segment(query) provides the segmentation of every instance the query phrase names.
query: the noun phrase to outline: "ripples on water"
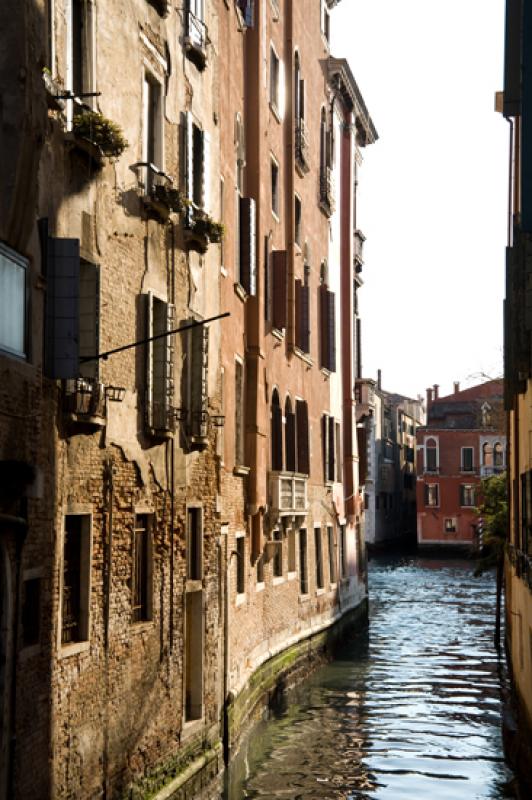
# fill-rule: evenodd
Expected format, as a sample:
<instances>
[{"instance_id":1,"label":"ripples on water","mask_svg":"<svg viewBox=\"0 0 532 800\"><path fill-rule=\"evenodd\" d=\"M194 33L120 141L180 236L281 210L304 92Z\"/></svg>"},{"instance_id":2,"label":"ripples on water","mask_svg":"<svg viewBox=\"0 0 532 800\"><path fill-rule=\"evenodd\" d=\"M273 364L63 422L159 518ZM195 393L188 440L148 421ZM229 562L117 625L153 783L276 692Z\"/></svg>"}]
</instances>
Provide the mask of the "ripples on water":
<instances>
[{"instance_id":1,"label":"ripples on water","mask_svg":"<svg viewBox=\"0 0 532 800\"><path fill-rule=\"evenodd\" d=\"M511 776L503 759L500 726L500 667L493 645L494 601L495 589L493 575L473 578L471 562L417 559L393 561L377 559L370 563L370 626L333 663L319 670L310 680L290 694L285 708L277 711L257 726L232 766L226 800L249 798L300 800L418 800L471 800L508 797L506 785Z\"/></svg>"}]
</instances>

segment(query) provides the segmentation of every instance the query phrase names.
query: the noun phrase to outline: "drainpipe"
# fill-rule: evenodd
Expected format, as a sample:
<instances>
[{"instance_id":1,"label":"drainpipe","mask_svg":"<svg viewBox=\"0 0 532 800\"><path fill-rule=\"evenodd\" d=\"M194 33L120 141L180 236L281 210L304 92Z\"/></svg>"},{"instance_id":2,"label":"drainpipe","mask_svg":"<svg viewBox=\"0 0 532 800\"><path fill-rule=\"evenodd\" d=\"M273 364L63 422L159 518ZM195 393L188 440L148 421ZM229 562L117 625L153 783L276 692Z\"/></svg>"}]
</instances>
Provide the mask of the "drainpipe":
<instances>
[{"instance_id":1,"label":"drainpipe","mask_svg":"<svg viewBox=\"0 0 532 800\"><path fill-rule=\"evenodd\" d=\"M110 619L110 603L112 578L113 534L113 507L114 495L113 462L110 458L105 461L103 473L107 505L107 537L105 558L104 595L104 642L105 664L105 721L103 735L103 751L102 758L103 780L103 800L109 797L109 701L110 688L109 661Z\"/></svg>"}]
</instances>

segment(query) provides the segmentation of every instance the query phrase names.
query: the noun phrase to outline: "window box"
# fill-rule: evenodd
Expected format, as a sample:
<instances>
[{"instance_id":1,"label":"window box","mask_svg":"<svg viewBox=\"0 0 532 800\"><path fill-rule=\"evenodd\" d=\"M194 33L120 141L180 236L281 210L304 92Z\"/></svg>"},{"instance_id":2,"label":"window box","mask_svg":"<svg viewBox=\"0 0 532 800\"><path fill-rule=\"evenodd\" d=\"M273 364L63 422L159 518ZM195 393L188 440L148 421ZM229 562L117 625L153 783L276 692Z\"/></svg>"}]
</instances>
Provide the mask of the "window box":
<instances>
[{"instance_id":1,"label":"window box","mask_svg":"<svg viewBox=\"0 0 532 800\"><path fill-rule=\"evenodd\" d=\"M139 176L139 188L143 204L148 214L163 222L167 221L171 213L179 214L185 209L187 202L181 192L175 188L172 178L154 165L155 164L140 162L134 165L134 169L140 169Z\"/></svg>"},{"instance_id":2,"label":"window box","mask_svg":"<svg viewBox=\"0 0 532 800\"><path fill-rule=\"evenodd\" d=\"M92 111L84 111L75 115L73 119L72 132L66 134L66 141L71 143L78 151L86 155L94 167L100 168L103 164L103 158L118 158L128 145L119 126L107 119L102 114Z\"/></svg>"},{"instance_id":3,"label":"window box","mask_svg":"<svg viewBox=\"0 0 532 800\"><path fill-rule=\"evenodd\" d=\"M216 221L202 210L195 210L189 225L185 230L185 240L189 248L203 254L207 251L210 243L220 243L224 235L224 224Z\"/></svg>"}]
</instances>

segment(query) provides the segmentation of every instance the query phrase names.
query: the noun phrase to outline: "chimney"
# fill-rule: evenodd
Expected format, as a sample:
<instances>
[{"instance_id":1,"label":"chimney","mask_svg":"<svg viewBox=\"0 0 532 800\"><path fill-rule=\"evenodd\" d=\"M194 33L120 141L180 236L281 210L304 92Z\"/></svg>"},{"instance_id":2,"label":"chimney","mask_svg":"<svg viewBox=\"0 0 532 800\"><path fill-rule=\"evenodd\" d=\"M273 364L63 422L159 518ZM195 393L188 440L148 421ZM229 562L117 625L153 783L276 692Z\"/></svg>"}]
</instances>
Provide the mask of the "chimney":
<instances>
[{"instance_id":1,"label":"chimney","mask_svg":"<svg viewBox=\"0 0 532 800\"><path fill-rule=\"evenodd\" d=\"M455 394L459 393L460 389L460 383L456 381L454 383L454 392Z\"/></svg>"},{"instance_id":2,"label":"chimney","mask_svg":"<svg viewBox=\"0 0 532 800\"><path fill-rule=\"evenodd\" d=\"M431 404L433 399L432 395L433 391L431 387L426 389L427 409Z\"/></svg>"},{"instance_id":3,"label":"chimney","mask_svg":"<svg viewBox=\"0 0 532 800\"><path fill-rule=\"evenodd\" d=\"M377 389L380 391L382 387L382 376L381 369L378 369L377 374Z\"/></svg>"},{"instance_id":4,"label":"chimney","mask_svg":"<svg viewBox=\"0 0 532 800\"><path fill-rule=\"evenodd\" d=\"M434 394L434 400L438 400L439 396L439 386L438 384L434 384L433 388Z\"/></svg>"}]
</instances>

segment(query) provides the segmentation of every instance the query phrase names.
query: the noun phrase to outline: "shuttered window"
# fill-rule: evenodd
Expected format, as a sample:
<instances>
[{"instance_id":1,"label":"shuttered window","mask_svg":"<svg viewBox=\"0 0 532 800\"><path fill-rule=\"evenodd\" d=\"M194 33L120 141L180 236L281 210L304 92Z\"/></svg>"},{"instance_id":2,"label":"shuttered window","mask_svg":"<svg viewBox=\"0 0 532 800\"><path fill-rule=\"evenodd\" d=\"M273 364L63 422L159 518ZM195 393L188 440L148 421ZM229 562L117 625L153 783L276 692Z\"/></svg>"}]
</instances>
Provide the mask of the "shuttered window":
<instances>
[{"instance_id":1,"label":"shuttered window","mask_svg":"<svg viewBox=\"0 0 532 800\"><path fill-rule=\"evenodd\" d=\"M151 519L147 514L135 515L135 521L133 545L132 605L132 622L148 621L151 617L151 531L150 527Z\"/></svg>"},{"instance_id":2,"label":"shuttered window","mask_svg":"<svg viewBox=\"0 0 532 800\"><path fill-rule=\"evenodd\" d=\"M46 273L47 277L45 339L45 372L49 378L75 378L79 376L79 313L80 263L79 240L48 238L46 248Z\"/></svg>"},{"instance_id":3,"label":"shuttered window","mask_svg":"<svg viewBox=\"0 0 532 800\"><path fill-rule=\"evenodd\" d=\"M274 390L272 398L271 419L271 458L273 471L283 471L283 454L282 431L282 410L280 405L278 391Z\"/></svg>"},{"instance_id":4,"label":"shuttered window","mask_svg":"<svg viewBox=\"0 0 532 800\"><path fill-rule=\"evenodd\" d=\"M251 198L239 198L240 270L239 280L241 285L249 295L255 296L256 292L256 207L255 200Z\"/></svg>"},{"instance_id":5,"label":"shuttered window","mask_svg":"<svg viewBox=\"0 0 532 800\"><path fill-rule=\"evenodd\" d=\"M208 214L210 210L210 159L211 147L209 134L196 125L190 112L186 112L184 116L185 162L185 178L186 196L192 202L193 207L186 210L187 221L190 225L193 219L194 208L203 210Z\"/></svg>"},{"instance_id":6,"label":"shuttered window","mask_svg":"<svg viewBox=\"0 0 532 800\"><path fill-rule=\"evenodd\" d=\"M310 353L310 291L308 286L304 285L300 279L295 280L295 302L296 324L296 346L304 353Z\"/></svg>"},{"instance_id":7,"label":"shuttered window","mask_svg":"<svg viewBox=\"0 0 532 800\"><path fill-rule=\"evenodd\" d=\"M292 405L290 400L288 397L285 404L285 440L286 462L286 470L289 472L296 472L296 418L295 414L292 410Z\"/></svg>"},{"instance_id":8,"label":"shuttered window","mask_svg":"<svg viewBox=\"0 0 532 800\"><path fill-rule=\"evenodd\" d=\"M287 323L287 251L272 251L272 321L273 327L279 330L286 329Z\"/></svg>"},{"instance_id":9,"label":"shuttered window","mask_svg":"<svg viewBox=\"0 0 532 800\"><path fill-rule=\"evenodd\" d=\"M146 420L149 432L162 433L172 431L174 426L173 406L174 392L174 355L173 336L163 335L175 328L175 309L173 305L159 299L149 293L145 296L146 316L146 338L155 337L161 337L147 343L146 348Z\"/></svg>"},{"instance_id":10,"label":"shuttered window","mask_svg":"<svg viewBox=\"0 0 532 800\"><path fill-rule=\"evenodd\" d=\"M334 417L324 414L322 417L322 439L323 447L324 477L326 482L333 482L338 479L339 469L338 463L339 461L339 454L338 450L339 442L339 423L337 431L337 425Z\"/></svg>"},{"instance_id":11,"label":"shuttered window","mask_svg":"<svg viewBox=\"0 0 532 800\"><path fill-rule=\"evenodd\" d=\"M316 527L314 530L315 556L316 580L316 585L318 589L322 589L324 585L323 568L322 539L321 527Z\"/></svg>"},{"instance_id":12,"label":"shuttered window","mask_svg":"<svg viewBox=\"0 0 532 800\"><path fill-rule=\"evenodd\" d=\"M335 334L336 328L335 294L327 289L324 284L320 289L321 336L321 366L331 372L336 372L336 338Z\"/></svg>"},{"instance_id":13,"label":"shuttered window","mask_svg":"<svg viewBox=\"0 0 532 800\"><path fill-rule=\"evenodd\" d=\"M302 400L296 400L296 443L297 461L296 468L298 473L309 475L310 471L309 444L309 434L308 407L306 402Z\"/></svg>"},{"instance_id":14,"label":"shuttered window","mask_svg":"<svg viewBox=\"0 0 532 800\"><path fill-rule=\"evenodd\" d=\"M244 414L244 367L241 361L236 360L235 363L235 465L244 465L245 461Z\"/></svg>"},{"instance_id":15,"label":"shuttered window","mask_svg":"<svg viewBox=\"0 0 532 800\"><path fill-rule=\"evenodd\" d=\"M207 326L202 325L190 330L190 346L189 355L190 359L189 378L190 410L190 431L193 438L201 443L206 439L208 432L208 365L209 343L209 330Z\"/></svg>"}]
</instances>

